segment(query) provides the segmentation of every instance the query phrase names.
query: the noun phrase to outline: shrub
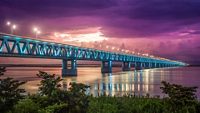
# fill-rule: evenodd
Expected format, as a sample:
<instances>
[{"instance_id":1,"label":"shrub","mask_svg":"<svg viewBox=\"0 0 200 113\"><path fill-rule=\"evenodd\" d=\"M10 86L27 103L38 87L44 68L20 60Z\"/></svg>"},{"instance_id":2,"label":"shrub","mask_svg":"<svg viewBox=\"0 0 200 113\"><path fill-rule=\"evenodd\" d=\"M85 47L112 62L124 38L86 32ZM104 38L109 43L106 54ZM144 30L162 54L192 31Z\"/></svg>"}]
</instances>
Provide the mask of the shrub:
<instances>
[{"instance_id":1,"label":"shrub","mask_svg":"<svg viewBox=\"0 0 200 113\"><path fill-rule=\"evenodd\" d=\"M197 103L197 99L195 94L196 92L197 87L185 87L181 85L173 84L167 83L169 82L162 81L162 85L164 86L160 87L161 88L163 93L167 94L169 97L164 99L164 101L165 101L170 104L169 109L169 111L174 112L181 113L183 112L192 113L194 112L196 108L194 107Z\"/></svg>"},{"instance_id":2,"label":"shrub","mask_svg":"<svg viewBox=\"0 0 200 113\"><path fill-rule=\"evenodd\" d=\"M50 97L50 96L54 95L57 91L58 90L60 89L58 88L62 86L58 83L63 80L59 77L56 77L55 74L52 75L45 72L39 71L39 74L36 75L41 78L42 78L41 82L40 83L39 91L41 95L46 95Z\"/></svg>"},{"instance_id":3,"label":"shrub","mask_svg":"<svg viewBox=\"0 0 200 113\"><path fill-rule=\"evenodd\" d=\"M89 86L79 83L70 83L71 86L68 91L67 89L66 91L60 89L61 85L58 83L63 80L59 77L56 77L54 74L52 75L45 72L41 72L40 70L39 74L36 75L41 78L42 78L39 89L40 92L39 95L35 95L31 97L34 100L38 100L37 102L41 107L46 109L49 106L53 106L62 105L64 102L65 104L62 108L65 112L74 113L84 113L87 111L89 100L89 96L85 94L85 92ZM61 107L58 107L57 111L59 111L59 108ZM39 101L42 99L44 101Z\"/></svg>"},{"instance_id":4,"label":"shrub","mask_svg":"<svg viewBox=\"0 0 200 113\"><path fill-rule=\"evenodd\" d=\"M65 103L61 104L57 104L51 105L43 109L39 110L39 113L67 113L66 110L66 108L67 104L63 104Z\"/></svg>"},{"instance_id":5,"label":"shrub","mask_svg":"<svg viewBox=\"0 0 200 113\"><path fill-rule=\"evenodd\" d=\"M39 107L39 106L30 99L23 99L19 101L14 107L13 113L38 113Z\"/></svg>"},{"instance_id":6,"label":"shrub","mask_svg":"<svg viewBox=\"0 0 200 113\"><path fill-rule=\"evenodd\" d=\"M169 97L169 99L173 104L182 106L187 105L193 104L196 100L196 95L195 95L197 87L185 87L181 85L173 84L168 83L168 82L163 81L161 82L163 86L164 87L159 87L161 88L163 93L167 94Z\"/></svg>"},{"instance_id":7,"label":"shrub","mask_svg":"<svg viewBox=\"0 0 200 113\"><path fill-rule=\"evenodd\" d=\"M25 97L20 94L25 92L25 90L23 89L18 88L26 82L20 82L22 81L15 80L12 78L6 77L8 78L2 79L0 79L0 111L3 112L9 111L9 110L13 108L14 104L16 104L18 100L23 99L21 98ZM4 69L6 68L0 67L0 76L2 76L6 70Z\"/></svg>"}]
</instances>

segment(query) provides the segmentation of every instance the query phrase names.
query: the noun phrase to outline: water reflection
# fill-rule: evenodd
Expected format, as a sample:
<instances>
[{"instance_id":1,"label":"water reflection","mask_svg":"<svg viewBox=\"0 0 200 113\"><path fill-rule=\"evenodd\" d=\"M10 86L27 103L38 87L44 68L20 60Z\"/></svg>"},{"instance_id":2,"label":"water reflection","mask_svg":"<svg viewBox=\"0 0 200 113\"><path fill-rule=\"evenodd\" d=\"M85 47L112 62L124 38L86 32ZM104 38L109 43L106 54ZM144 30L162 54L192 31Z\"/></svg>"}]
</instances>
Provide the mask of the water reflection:
<instances>
[{"instance_id":1,"label":"water reflection","mask_svg":"<svg viewBox=\"0 0 200 113\"><path fill-rule=\"evenodd\" d=\"M69 86L69 83L72 82L79 82L84 83L90 86L90 88L88 91L88 93L93 95L95 96L104 95L104 94L112 96L122 96L127 94L136 95L145 95L150 92L148 91L153 89L153 85L150 85L149 82L151 80L152 84L154 79L150 79L151 76L149 70L140 70L138 71L134 71L124 72L112 74L111 73L107 74L102 74L101 77L98 78L98 77L94 80L90 81L90 78L87 82L87 80L83 81L78 77L67 77L62 79L64 79L63 84L65 84L64 86ZM153 73L153 70L150 71ZM68 87L64 87L66 88Z\"/></svg>"},{"instance_id":2,"label":"water reflection","mask_svg":"<svg viewBox=\"0 0 200 113\"><path fill-rule=\"evenodd\" d=\"M63 84L63 88L66 89L69 87L69 83L71 82L75 82L87 84L87 85L91 86L90 90L87 90L88 94L92 94L96 96L104 94L113 96L116 95L121 96L126 94L145 95L148 93L152 96L158 95L163 96L163 95L160 89L160 82L164 80L169 82L172 83L180 84L186 86L199 86L197 94L200 99L200 75L199 77L200 71L200 67L189 67L181 68L149 69L137 71L119 72L120 68L116 69L115 68L112 70L117 70L119 71L112 74L101 74L101 70L100 67L80 67L82 68L78 68L78 76L76 77L67 77L62 79L64 79ZM60 76L60 68L25 68L22 69L18 67L19 68L7 68L7 72L6 72L4 77L8 76L20 80L22 80L29 81L22 87L25 88L28 92L33 93L37 92L38 88L38 84L40 83L40 79L35 75L39 72L37 71L40 70L53 74Z\"/></svg>"}]
</instances>

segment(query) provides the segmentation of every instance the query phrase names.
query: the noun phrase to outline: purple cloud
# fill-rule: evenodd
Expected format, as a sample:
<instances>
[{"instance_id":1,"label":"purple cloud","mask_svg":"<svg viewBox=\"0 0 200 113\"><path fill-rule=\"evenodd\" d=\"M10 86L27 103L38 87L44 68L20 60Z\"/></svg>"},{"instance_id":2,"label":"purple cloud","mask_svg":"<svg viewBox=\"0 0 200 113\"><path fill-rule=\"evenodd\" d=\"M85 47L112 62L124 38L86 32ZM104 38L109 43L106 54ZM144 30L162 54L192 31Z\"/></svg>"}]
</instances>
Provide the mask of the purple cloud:
<instances>
[{"instance_id":1,"label":"purple cloud","mask_svg":"<svg viewBox=\"0 0 200 113\"><path fill-rule=\"evenodd\" d=\"M140 49L144 49L148 48L153 53L161 56L175 59L179 59L190 62L194 62L194 58L200 57L200 53L198 52L200 40L196 39L198 38L200 33L199 29L200 29L200 0L149 0L147 1L141 0L74 0L7 0L0 0L0 11L1 15L0 20L0 30L3 32L7 32L8 30L7 26L4 26L6 20L10 20L16 22L19 26L20 29L17 31L19 35L26 35L31 36L32 32L30 30L33 25L39 25L43 31L45 37L57 30L58 31L65 31L75 29L73 30L95 27L101 27L101 31L106 37L110 38L125 39L127 38L132 39L141 38L141 40L150 39L157 40L148 43L145 47L136 46ZM128 45L131 45L131 42L124 42ZM146 43L141 42L140 41L141 45Z\"/></svg>"}]
</instances>

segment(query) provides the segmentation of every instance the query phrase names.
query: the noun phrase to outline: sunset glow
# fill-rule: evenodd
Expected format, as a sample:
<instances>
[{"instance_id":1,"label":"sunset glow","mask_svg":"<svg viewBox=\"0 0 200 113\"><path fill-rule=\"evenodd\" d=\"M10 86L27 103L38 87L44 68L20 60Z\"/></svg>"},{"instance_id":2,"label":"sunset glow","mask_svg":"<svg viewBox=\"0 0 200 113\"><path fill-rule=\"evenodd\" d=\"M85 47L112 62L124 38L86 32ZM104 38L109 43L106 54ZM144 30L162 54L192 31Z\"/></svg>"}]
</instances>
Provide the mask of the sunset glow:
<instances>
[{"instance_id":1,"label":"sunset glow","mask_svg":"<svg viewBox=\"0 0 200 113\"><path fill-rule=\"evenodd\" d=\"M57 38L61 38L65 41L67 42L71 41L84 42L91 42L100 41L107 40L107 38L103 36L104 35L100 32L93 33L81 34L74 34L60 33L56 33L58 32L54 33L54 36Z\"/></svg>"},{"instance_id":2,"label":"sunset glow","mask_svg":"<svg viewBox=\"0 0 200 113\"><path fill-rule=\"evenodd\" d=\"M2 6L0 9L3 15L0 21L6 26L1 26L2 32L11 33L10 27L15 24L20 27L15 30L13 34L32 37L36 35L30 28L37 25L41 28L39 37L41 39L63 43L76 45L78 46L82 44L88 47L94 47L95 43L99 46L101 43L101 48L105 48L108 44L110 50L127 52L125 50L133 51L137 54L138 53L164 57L171 58L175 60L179 60L195 64L200 61L194 61L193 58L197 59L200 57L199 50L199 45L200 41L199 36L199 9L197 0L191 0L183 2L176 0L172 2L162 1L164 0L156 1L151 0L146 2L142 1L138 2L130 0L111 0L110 2L98 1L91 1L81 2L80 0L70 1L50 2L45 0L41 1L36 0L35 3L31 0L28 2L18 2L14 0L13 2L1 2ZM43 10L40 10L37 1L42 5ZM188 4L197 4L194 6L188 6ZM153 7L157 4L155 9ZM20 7L14 7L16 6L22 6ZM38 7L32 7L37 5Z\"/></svg>"}]
</instances>

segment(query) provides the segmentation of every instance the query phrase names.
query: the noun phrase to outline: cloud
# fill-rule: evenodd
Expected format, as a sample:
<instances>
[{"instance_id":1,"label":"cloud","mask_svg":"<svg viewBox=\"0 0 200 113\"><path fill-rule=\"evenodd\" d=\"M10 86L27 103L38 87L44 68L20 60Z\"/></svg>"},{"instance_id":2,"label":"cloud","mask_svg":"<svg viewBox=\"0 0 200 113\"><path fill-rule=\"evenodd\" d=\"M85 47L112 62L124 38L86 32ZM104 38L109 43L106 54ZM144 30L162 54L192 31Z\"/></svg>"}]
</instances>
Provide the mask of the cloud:
<instances>
[{"instance_id":1,"label":"cloud","mask_svg":"<svg viewBox=\"0 0 200 113\"><path fill-rule=\"evenodd\" d=\"M19 13L18 11L20 11L25 14L22 16L30 16L34 17L35 16L45 18L56 18L72 16L89 15L93 12L94 15L96 13L94 13L96 9L100 10L106 8L111 7L116 4L115 3L114 0L103 0L96 2L98 1L90 0L61 0L57 1L53 0L12 0L2 0L0 1L1 5L0 5L2 8L0 9L6 9L3 11L8 12L12 13L10 14ZM11 10L8 9L13 9Z\"/></svg>"},{"instance_id":2,"label":"cloud","mask_svg":"<svg viewBox=\"0 0 200 113\"><path fill-rule=\"evenodd\" d=\"M173 31L181 29L186 26L190 26L195 24L199 24L200 13L200 2L197 0L150 0L146 1L138 0L98 0L100 1L92 0L61 0L57 1L53 0L7 0L1 0L0 2L1 6L0 10L2 10L4 15L2 16L5 18L16 18L19 20L39 21L43 20L45 21L66 18L62 22L63 24L58 23L62 29L64 25L69 24L68 19L75 18L76 22L80 23L80 21L86 21L88 20L76 19L76 16L81 17L95 18L99 20L95 22L89 22L84 26L91 26L91 24L96 24L101 23L101 27L105 30L103 32L110 37L123 37L121 36L132 38L137 37L156 36L162 34L164 35ZM47 23L48 25L53 23ZM74 27L72 25L68 27Z\"/></svg>"},{"instance_id":3,"label":"cloud","mask_svg":"<svg viewBox=\"0 0 200 113\"><path fill-rule=\"evenodd\" d=\"M18 35L34 36L31 30L35 25L40 27L43 33L43 37L48 37L53 32L59 32L64 33L68 31L76 30L81 33L80 29L96 28L100 27L99 31L106 37L111 39L114 38L120 40L126 39L139 40L138 44L131 41L124 42L134 48L147 49L153 51L152 53L166 57L173 58L177 55L177 59L193 62L196 58L200 56L199 51L198 53L200 40L196 39L200 36L200 0L0 0L0 11L1 15L0 20L0 24L4 25L6 20L10 20L18 24L19 29L17 31ZM0 26L0 29L5 32L9 32L7 26ZM142 43L146 41L149 43Z\"/></svg>"},{"instance_id":4,"label":"cloud","mask_svg":"<svg viewBox=\"0 0 200 113\"><path fill-rule=\"evenodd\" d=\"M200 12L200 2L197 0L150 0L146 1L141 1L137 3L133 2L133 5L136 5L136 7L131 7L132 14L131 12L130 17L137 18L149 19L158 20L162 19L169 20L179 20L191 18L198 18L200 15L199 10Z\"/></svg>"},{"instance_id":5,"label":"cloud","mask_svg":"<svg viewBox=\"0 0 200 113\"><path fill-rule=\"evenodd\" d=\"M85 22L85 27L95 25L101 23L102 31L109 37L117 37L121 38L124 37L128 38L152 36L156 36L161 34L164 35L171 32L181 30L183 27L192 25L199 24L200 13L200 2L197 0L150 0L146 1L138 0L98 0L100 1L92 0L60 0L58 1L52 0L0 0L1 7L0 9L3 14L1 18L9 19L10 18L19 21L24 21L36 23L41 21L43 22L47 21L52 22L45 25L51 25L57 21L55 20L65 20L63 21L57 22L58 26L51 27L48 29L65 28L66 24L71 23L67 20L71 19L75 19L77 20L72 23L81 23ZM87 20L77 19L75 17L84 18L88 18ZM79 26L75 24L67 26L69 27ZM94 18L98 19L98 21L90 21Z\"/></svg>"}]
</instances>

